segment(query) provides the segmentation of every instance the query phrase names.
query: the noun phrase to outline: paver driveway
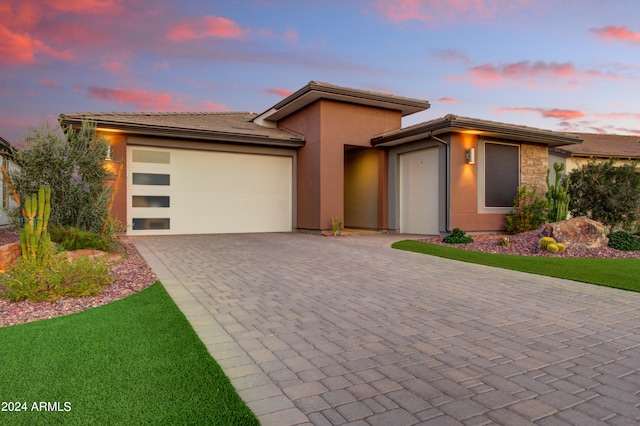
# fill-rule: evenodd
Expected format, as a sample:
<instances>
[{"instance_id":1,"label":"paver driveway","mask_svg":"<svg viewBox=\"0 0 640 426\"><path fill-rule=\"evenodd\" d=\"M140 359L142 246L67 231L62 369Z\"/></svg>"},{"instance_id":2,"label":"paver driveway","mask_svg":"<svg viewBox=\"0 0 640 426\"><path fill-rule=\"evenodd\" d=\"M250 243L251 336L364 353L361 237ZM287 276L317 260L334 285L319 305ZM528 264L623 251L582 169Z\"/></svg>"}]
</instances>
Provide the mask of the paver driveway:
<instances>
[{"instance_id":1,"label":"paver driveway","mask_svg":"<svg viewBox=\"0 0 640 426\"><path fill-rule=\"evenodd\" d=\"M391 249L389 243L402 237L363 233L335 239L296 233L142 237L133 240L251 409L264 425L317 424L407 425L420 424L540 424L549 425L638 424L640 412L640 294L458 262Z\"/></svg>"}]
</instances>

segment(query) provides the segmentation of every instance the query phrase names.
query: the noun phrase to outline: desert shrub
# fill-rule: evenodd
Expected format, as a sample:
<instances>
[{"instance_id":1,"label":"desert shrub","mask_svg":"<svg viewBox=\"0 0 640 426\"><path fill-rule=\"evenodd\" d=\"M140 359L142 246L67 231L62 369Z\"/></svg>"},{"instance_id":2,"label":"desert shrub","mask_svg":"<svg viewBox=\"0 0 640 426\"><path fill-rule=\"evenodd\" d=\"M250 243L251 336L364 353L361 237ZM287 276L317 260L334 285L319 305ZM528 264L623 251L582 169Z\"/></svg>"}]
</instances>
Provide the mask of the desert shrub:
<instances>
[{"instance_id":1,"label":"desert shrub","mask_svg":"<svg viewBox=\"0 0 640 426\"><path fill-rule=\"evenodd\" d=\"M546 200L538 196L535 188L528 192L526 186L519 186L514 200L512 210L506 216L505 228L507 232L514 234L535 230L539 228L542 224L546 223L547 217L547 204Z\"/></svg>"},{"instance_id":2,"label":"desert shrub","mask_svg":"<svg viewBox=\"0 0 640 426\"><path fill-rule=\"evenodd\" d=\"M34 301L54 301L64 297L92 296L99 293L116 278L109 273L109 266L106 259L96 258L80 257L72 261L68 260L66 254L62 253L51 257L46 264L40 264L33 259L20 258L16 265L0 276L0 296L11 301L29 300Z\"/></svg>"},{"instance_id":3,"label":"desert shrub","mask_svg":"<svg viewBox=\"0 0 640 426\"><path fill-rule=\"evenodd\" d=\"M31 128L25 137L25 149L14 152L14 161L20 167L10 170L11 178L16 189L22 196L36 192L41 184L49 185L51 189L51 205L57 207L51 213L51 222L64 227L73 227L100 232L106 217L111 196L111 189L104 183L113 176L103 165L109 150L109 142L97 134L95 124L84 122L80 130L68 128L63 130L59 127L53 127L47 123L35 128ZM20 212L16 209L12 209L11 214L15 217Z\"/></svg>"},{"instance_id":4,"label":"desert shrub","mask_svg":"<svg viewBox=\"0 0 640 426\"><path fill-rule=\"evenodd\" d=\"M466 236L465 232L464 232L459 228L455 228L450 234L443 238L443 242L450 244L463 244L470 243L474 241L471 237Z\"/></svg>"},{"instance_id":5,"label":"desert shrub","mask_svg":"<svg viewBox=\"0 0 640 426\"><path fill-rule=\"evenodd\" d=\"M613 159L607 162L590 161L579 169L573 170L570 174L568 190L570 197L569 210L574 217L587 216L594 220L601 222L611 230L617 227L625 227L637 220L640 204L640 175L636 173L636 167L634 163L616 166Z\"/></svg>"},{"instance_id":6,"label":"desert shrub","mask_svg":"<svg viewBox=\"0 0 640 426\"><path fill-rule=\"evenodd\" d=\"M50 229L51 240L59 245L65 250L70 251L84 249L100 250L112 252L116 250L116 242L112 236L104 235L89 231L84 231L78 228L73 227L69 228L65 228L54 226Z\"/></svg>"},{"instance_id":7,"label":"desert shrub","mask_svg":"<svg viewBox=\"0 0 640 426\"><path fill-rule=\"evenodd\" d=\"M609 234L608 237L609 239L608 246L618 250L629 251L635 251L640 250L640 242L638 241L638 237L632 234L625 231L617 231Z\"/></svg>"}]
</instances>

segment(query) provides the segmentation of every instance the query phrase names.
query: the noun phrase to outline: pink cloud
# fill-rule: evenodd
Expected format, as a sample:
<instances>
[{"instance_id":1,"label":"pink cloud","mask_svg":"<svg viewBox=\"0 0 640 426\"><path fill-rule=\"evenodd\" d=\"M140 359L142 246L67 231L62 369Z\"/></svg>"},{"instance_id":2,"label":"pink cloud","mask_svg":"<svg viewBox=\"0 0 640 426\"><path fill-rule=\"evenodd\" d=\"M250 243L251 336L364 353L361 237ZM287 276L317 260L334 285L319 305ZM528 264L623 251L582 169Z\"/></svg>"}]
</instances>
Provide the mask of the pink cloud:
<instances>
[{"instance_id":1,"label":"pink cloud","mask_svg":"<svg viewBox=\"0 0 640 426\"><path fill-rule=\"evenodd\" d=\"M633 43L638 44L640 43L640 32L632 31L625 27L621 26L609 26L602 28L595 28L588 30L593 34L594 34L599 38L608 41L618 41L629 42Z\"/></svg>"},{"instance_id":2,"label":"pink cloud","mask_svg":"<svg viewBox=\"0 0 640 426\"><path fill-rule=\"evenodd\" d=\"M446 103L456 103L457 101L457 99L456 98L448 97L442 97L438 99L439 102Z\"/></svg>"},{"instance_id":3,"label":"pink cloud","mask_svg":"<svg viewBox=\"0 0 640 426\"><path fill-rule=\"evenodd\" d=\"M265 93L267 93L283 97L286 97L290 95L294 92L290 90L282 88L269 88L264 90Z\"/></svg>"},{"instance_id":4,"label":"pink cloud","mask_svg":"<svg viewBox=\"0 0 640 426\"><path fill-rule=\"evenodd\" d=\"M191 100L180 96L176 97L168 93L156 93L141 89L124 90L119 88L114 89L91 86L86 89L90 97L102 101L133 106L136 110L143 111L150 111L154 112L159 111L179 112L190 111L224 111L229 109L225 105L219 104L210 101L188 102L184 102Z\"/></svg>"},{"instance_id":5,"label":"pink cloud","mask_svg":"<svg viewBox=\"0 0 640 426\"><path fill-rule=\"evenodd\" d=\"M604 114L596 114L596 117L606 119L629 119L640 120L640 113L606 113Z\"/></svg>"},{"instance_id":6,"label":"pink cloud","mask_svg":"<svg viewBox=\"0 0 640 426\"><path fill-rule=\"evenodd\" d=\"M4 25L0 25L0 57L4 58L0 66L22 65L34 63L40 55L44 55L63 60L70 60L74 57L71 53L54 49L38 39L33 38L29 33L18 33L12 31Z\"/></svg>"},{"instance_id":7,"label":"pink cloud","mask_svg":"<svg viewBox=\"0 0 640 426\"><path fill-rule=\"evenodd\" d=\"M543 118L555 118L565 120L571 120L585 117L586 116L583 112L578 110L562 109L558 109L556 108L550 109L527 107L509 107L507 108L500 108L495 111L497 113L522 112L528 113L532 112L540 114Z\"/></svg>"},{"instance_id":8,"label":"pink cloud","mask_svg":"<svg viewBox=\"0 0 640 426\"><path fill-rule=\"evenodd\" d=\"M123 62L117 61L102 62L101 68L107 71L110 75L121 77L127 75L129 71L129 69Z\"/></svg>"},{"instance_id":9,"label":"pink cloud","mask_svg":"<svg viewBox=\"0 0 640 426\"><path fill-rule=\"evenodd\" d=\"M283 36L285 40L287 40L298 43L297 42L299 41L299 36L296 30L294 29L290 29L286 30Z\"/></svg>"},{"instance_id":10,"label":"pink cloud","mask_svg":"<svg viewBox=\"0 0 640 426\"><path fill-rule=\"evenodd\" d=\"M208 15L201 18L195 18L184 22L172 28L169 32L167 36L170 40L179 41L208 38L208 37L219 38L229 38L234 39L241 38L251 30L243 29L236 23L226 18Z\"/></svg>"},{"instance_id":11,"label":"pink cloud","mask_svg":"<svg viewBox=\"0 0 640 426\"><path fill-rule=\"evenodd\" d=\"M45 87L50 87L55 88L62 87L62 84L59 82L55 80L47 79L42 79L38 81L39 84Z\"/></svg>"},{"instance_id":12,"label":"pink cloud","mask_svg":"<svg viewBox=\"0 0 640 426\"><path fill-rule=\"evenodd\" d=\"M532 0L378 0L374 7L388 20L394 23L409 21L421 21L436 24L441 24L470 21L474 22L479 21L490 20L501 14L516 12L518 8L532 4Z\"/></svg>"},{"instance_id":13,"label":"pink cloud","mask_svg":"<svg viewBox=\"0 0 640 426\"><path fill-rule=\"evenodd\" d=\"M534 86L542 82L549 83L562 83L574 86L583 80L602 79L624 80L630 78L611 72L604 72L597 70L580 70L573 64L569 62L520 61L518 62L499 64L489 63L472 67L468 71L466 78L474 85L481 86L516 81L522 82ZM453 81L463 81L466 77L451 77Z\"/></svg>"}]
</instances>

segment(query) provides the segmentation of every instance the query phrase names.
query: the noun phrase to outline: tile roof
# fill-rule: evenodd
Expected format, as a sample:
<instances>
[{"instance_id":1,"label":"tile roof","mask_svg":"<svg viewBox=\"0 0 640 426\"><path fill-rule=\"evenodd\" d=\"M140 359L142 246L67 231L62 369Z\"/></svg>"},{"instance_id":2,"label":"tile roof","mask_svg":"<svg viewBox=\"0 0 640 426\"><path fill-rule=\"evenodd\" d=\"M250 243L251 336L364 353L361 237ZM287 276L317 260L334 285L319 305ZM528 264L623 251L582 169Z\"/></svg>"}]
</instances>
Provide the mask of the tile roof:
<instances>
[{"instance_id":1,"label":"tile roof","mask_svg":"<svg viewBox=\"0 0 640 426\"><path fill-rule=\"evenodd\" d=\"M255 121L259 123L268 122L276 122L298 111L308 105L320 99L325 99L399 111L403 117L404 116L429 109L430 103L426 100L398 96L386 93L363 90L314 81L310 81L309 83L257 116Z\"/></svg>"},{"instance_id":2,"label":"tile roof","mask_svg":"<svg viewBox=\"0 0 640 426\"><path fill-rule=\"evenodd\" d=\"M256 114L247 112L221 112L145 113L104 112L98 113L77 113L60 115L60 121L62 125L79 125L83 119L95 122L98 128L107 128L124 131L129 133L183 138L190 139L216 140L232 142L271 144L282 144L303 145L304 137L282 129L271 128L258 125L252 121Z\"/></svg>"},{"instance_id":3,"label":"tile roof","mask_svg":"<svg viewBox=\"0 0 640 426\"><path fill-rule=\"evenodd\" d=\"M411 137L422 137L426 134L441 134L451 132L470 132L484 135L545 144L552 146L571 144L578 144L582 141L579 135L554 131L526 126L460 116L452 114L401 129L372 139L374 145L393 144L395 140Z\"/></svg>"},{"instance_id":4,"label":"tile roof","mask_svg":"<svg viewBox=\"0 0 640 426\"><path fill-rule=\"evenodd\" d=\"M563 155L571 156L592 157L599 157L636 158L640 158L640 136L617 135L607 134L576 133L583 141L581 145L562 146L554 148L553 151Z\"/></svg>"}]
</instances>

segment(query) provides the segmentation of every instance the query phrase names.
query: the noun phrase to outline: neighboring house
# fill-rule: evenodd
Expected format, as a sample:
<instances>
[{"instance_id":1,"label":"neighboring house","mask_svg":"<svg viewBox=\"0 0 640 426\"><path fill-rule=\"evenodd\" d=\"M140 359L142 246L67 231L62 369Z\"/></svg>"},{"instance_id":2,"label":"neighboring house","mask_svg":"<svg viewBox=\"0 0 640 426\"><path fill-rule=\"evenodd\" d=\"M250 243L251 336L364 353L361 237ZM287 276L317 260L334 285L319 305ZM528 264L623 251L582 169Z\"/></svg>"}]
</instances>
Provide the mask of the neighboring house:
<instances>
[{"instance_id":1,"label":"neighboring house","mask_svg":"<svg viewBox=\"0 0 640 426\"><path fill-rule=\"evenodd\" d=\"M125 169L114 204L113 216L126 224L128 235L307 231L322 232L331 230L331 217L339 216L346 227L405 233L442 234L459 227L466 231L498 231L504 228L504 214L509 211L518 184L546 190L545 181L549 148L580 143L581 138L575 135L451 115L402 129L402 117L428 109L429 101L312 82L262 113L89 113L61 114L60 121L63 126L80 126L83 119L95 122L99 132L110 140L113 160L123 160Z\"/></svg>"},{"instance_id":2,"label":"neighboring house","mask_svg":"<svg viewBox=\"0 0 640 426\"><path fill-rule=\"evenodd\" d=\"M9 186L4 177L1 177L2 184L0 187L0 227L8 226L8 217L6 209L8 209L11 205L15 205L11 197ZM0 165L4 166L7 172L10 168L12 153L12 145L7 139L0 135Z\"/></svg>"},{"instance_id":3,"label":"neighboring house","mask_svg":"<svg viewBox=\"0 0 640 426\"><path fill-rule=\"evenodd\" d=\"M549 152L549 168L553 171L553 164L557 162L565 165L565 170L568 174L573 170L579 168L593 158L597 161L607 161L613 158L615 162L621 164L640 160L640 136L615 135L607 134L576 133L583 141L581 144L551 148Z\"/></svg>"}]
</instances>

